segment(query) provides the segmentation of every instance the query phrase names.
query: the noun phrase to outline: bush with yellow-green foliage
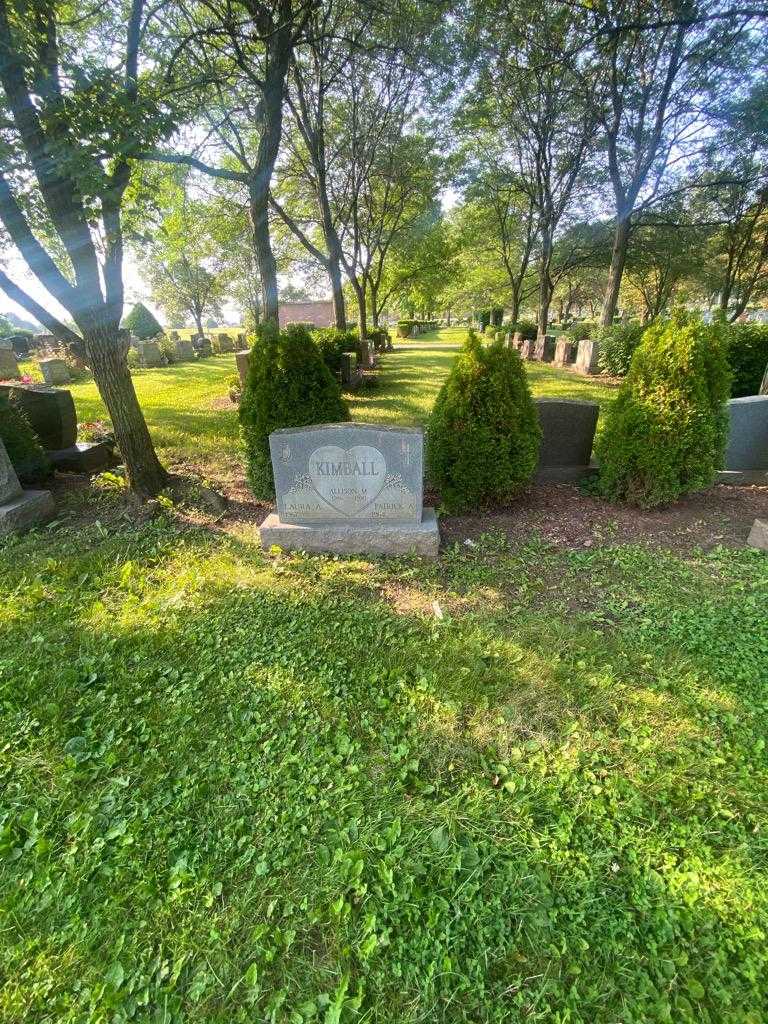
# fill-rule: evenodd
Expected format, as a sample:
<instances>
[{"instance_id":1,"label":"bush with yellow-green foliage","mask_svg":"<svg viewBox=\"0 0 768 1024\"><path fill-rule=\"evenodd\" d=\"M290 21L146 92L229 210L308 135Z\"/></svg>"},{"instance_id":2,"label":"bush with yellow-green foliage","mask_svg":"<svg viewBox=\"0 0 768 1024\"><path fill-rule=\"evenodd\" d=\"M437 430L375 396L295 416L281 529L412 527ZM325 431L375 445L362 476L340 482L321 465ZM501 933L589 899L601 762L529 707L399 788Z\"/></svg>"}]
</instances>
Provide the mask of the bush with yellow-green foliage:
<instances>
[{"instance_id":1,"label":"bush with yellow-green foliage","mask_svg":"<svg viewBox=\"0 0 768 1024\"><path fill-rule=\"evenodd\" d=\"M536 469L541 433L536 407L531 396L524 367L517 352L497 342L485 348L472 330L437 397L427 428L426 451L427 473L432 484L439 490L444 507L453 513L509 500L529 483Z\"/></svg>"},{"instance_id":2,"label":"bush with yellow-green foliage","mask_svg":"<svg viewBox=\"0 0 768 1024\"><path fill-rule=\"evenodd\" d=\"M271 322L261 326L254 339L247 377L240 405L241 433L245 448L248 481L255 496L266 500L274 497L274 482L269 449L269 433L278 429L349 420L349 409L341 394L340 386L326 365L308 330L301 325L290 325L280 332Z\"/></svg>"},{"instance_id":3,"label":"bush with yellow-green foliage","mask_svg":"<svg viewBox=\"0 0 768 1024\"><path fill-rule=\"evenodd\" d=\"M599 490L605 497L647 508L669 503L684 495L710 486L723 463L728 430L726 404L731 384L727 360L727 328L721 323L708 325L684 312L676 312L669 321L648 326L632 358L629 372L609 413L595 450L600 466Z\"/></svg>"}]
</instances>

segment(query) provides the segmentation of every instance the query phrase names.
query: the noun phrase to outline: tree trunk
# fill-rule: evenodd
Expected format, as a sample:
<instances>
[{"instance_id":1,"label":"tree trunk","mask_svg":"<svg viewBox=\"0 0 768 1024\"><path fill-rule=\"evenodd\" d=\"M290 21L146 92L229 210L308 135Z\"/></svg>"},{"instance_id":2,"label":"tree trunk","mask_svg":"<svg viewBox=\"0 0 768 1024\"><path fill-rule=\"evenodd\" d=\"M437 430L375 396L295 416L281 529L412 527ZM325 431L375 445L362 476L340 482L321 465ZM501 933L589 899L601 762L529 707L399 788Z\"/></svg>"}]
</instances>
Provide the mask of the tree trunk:
<instances>
[{"instance_id":1,"label":"tree trunk","mask_svg":"<svg viewBox=\"0 0 768 1024\"><path fill-rule=\"evenodd\" d=\"M331 257L328 263L328 272L331 283L334 310L335 324L338 330L346 330L347 326L345 301L343 293L343 287L341 269L338 259Z\"/></svg>"},{"instance_id":2,"label":"tree trunk","mask_svg":"<svg viewBox=\"0 0 768 1024\"><path fill-rule=\"evenodd\" d=\"M197 328L198 335L204 335L204 329L201 315L194 315L193 318Z\"/></svg>"},{"instance_id":3,"label":"tree trunk","mask_svg":"<svg viewBox=\"0 0 768 1024\"><path fill-rule=\"evenodd\" d=\"M542 240L542 251L540 259L540 278L538 320L538 336L546 335L548 327L549 311L553 291L549 271L552 255L552 239L550 233L545 231Z\"/></svg>"},{"instance_id":4,"label":"tree trunk","mask_svg":"<svg viewBox=\"0 0 768 1024\"><path fill-rule=\"evenodd\" d=\"M268 189L262 189L254 182L249 191L249 208L254 248L261 282L263 315L265 321L272 320L275 324L279 324L277 266L271 244L268 210Z\"/></svg>"},{"instance_id":5,"label":"tree trunk","mask_svg":"<svg viewBox=\"0 0 768 1024\"><path fill-rule=\"evenodd\" d=\"M612 325L616 311L626 258L631 227L631 214L625 218L618 221L615 230L611 262L601 318L601 325L608 328Z\"/></svg>"},{"instance_id":6,"label":"tree trunk","mask_svg":"<svg viewBox=\"0 0 768 1024\"><path fill-rule=\"evenodd\" d=\"M125 462L130 487L141 497L155 497L167 482L168 476L158 459L134 389L133 381L126 360L128 334L116 327L92 331L84 335L86 356L100 394L107 408L120 452Z\"/></svg>"},{"instance_id":7,"label":"tree trunk","mask_svg":"<svg viewBox=\"0 0 768 1024\"><path fill-rule=\"evenodd\" d=\"M353 285L356 294L358 310L358 323L360 339L362 340L367 337L367 310L365 289L365 285L361 285L354 280Z\"/></svg>"},{"instance_id":8,"label":"tree trunk","mask_svg":"<svg viewBox=\"0 0 768 1024\"><path fill-rule=\"evenodd\" d=\"M371 318L374 329L377 329L379 325L379 315L377 301L377 296L378 288L371 281L370 285L371 297Z\"/></svg>"}]
</instances>

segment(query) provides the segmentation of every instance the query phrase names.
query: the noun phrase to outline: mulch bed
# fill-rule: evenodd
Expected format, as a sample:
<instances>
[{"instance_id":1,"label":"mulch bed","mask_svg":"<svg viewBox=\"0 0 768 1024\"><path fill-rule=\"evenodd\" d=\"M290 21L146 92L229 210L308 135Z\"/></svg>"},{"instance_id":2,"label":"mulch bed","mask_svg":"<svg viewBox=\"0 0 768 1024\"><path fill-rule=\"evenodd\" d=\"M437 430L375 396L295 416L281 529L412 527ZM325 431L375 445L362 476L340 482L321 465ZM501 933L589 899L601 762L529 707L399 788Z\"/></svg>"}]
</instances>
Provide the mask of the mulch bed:
<instances>
[{"instance_id":1,"label":"mulch bed","mask_svg":"<svg viewBox=\"0 0 768 1024\"><path fill-rule=\"evenodd\" d=\"M502 533L513 544L525 543L535 536L559 548L574 549L630 543L641 543L685 553L697 548L709 549L716 546L743 547L755 518L768 518L768 486L716 486L661 509L646 511L611 504L583 493L571 484L537 484L504 508L486 508L470 516L440 516L440 529L444 545L476 539L484 533ZM178 462L170 467L173 473L187 478L208 479L211 486L227 498L226 510L220 514L189 517L191 522L203 523L218 531L235 532L244 527L258 526L272 506L252 498L239 465L234 459L230 466L213 468ZM55 497L61 499L88 488L88 477L58 473L52 487ZM143 517L142 510L127 504L121 515ZM425 493L426 505L440 504L435 494ZM82 502L80 519L89 519L87 502Z\"/></svg>"}]
</instances>

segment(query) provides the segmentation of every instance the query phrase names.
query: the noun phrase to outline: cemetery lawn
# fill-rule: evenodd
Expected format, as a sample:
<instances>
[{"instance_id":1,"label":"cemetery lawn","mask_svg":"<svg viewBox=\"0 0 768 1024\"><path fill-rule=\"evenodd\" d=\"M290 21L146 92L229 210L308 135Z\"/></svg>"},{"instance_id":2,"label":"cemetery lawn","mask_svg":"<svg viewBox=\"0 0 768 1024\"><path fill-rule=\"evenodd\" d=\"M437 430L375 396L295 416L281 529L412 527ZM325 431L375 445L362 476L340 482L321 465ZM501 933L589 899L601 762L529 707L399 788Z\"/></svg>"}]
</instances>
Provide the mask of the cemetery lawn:
<instances>
[{"instance_id":1,"label":"cemetery lawn","mask_svg":"<svg viewBox=\"0 0 768 1024\"><path fill-rule=\"evenodd\" d=\"M756 550L718 548L677 554L627 545L574 551L531 541L513 548L495 533L448 549L438 564L264 554L248 524L229 534L181 522L170 507L151 519L126 519L116 496L102 492L89 519L67 520L0 546L0 896L3 960L0 975L0 1019L6 1024L153 1021L170 1024L500 1022L761 1024L768 1013L768 558Z\"/></svg>"},{"instance_id":2,"label":"cemetery lawn","mask_svg":"<svg viewBox=\"0 0 768 1024\"><path fill-rule=\"evenodd\" d=\"M233 354L215 356L199 362L133 372L135 388L157 447L164 461L194 463L214 478L241 471L237 409L228 400L229 383L237 377ZM424 424L467 330L454 328L432 332L415 341L396 340L396 351L384 356L375 386L348 397L353 420L412 424ZM616 396L615 386L593 378L587 378L539 364L526 364L534 396L580 398L597 401L604 407ZM104 420L107 414L92 380L70 384L80 423ZM40 379L35 362L21 363L21 371Z\"/></svg>"}]
</instances>

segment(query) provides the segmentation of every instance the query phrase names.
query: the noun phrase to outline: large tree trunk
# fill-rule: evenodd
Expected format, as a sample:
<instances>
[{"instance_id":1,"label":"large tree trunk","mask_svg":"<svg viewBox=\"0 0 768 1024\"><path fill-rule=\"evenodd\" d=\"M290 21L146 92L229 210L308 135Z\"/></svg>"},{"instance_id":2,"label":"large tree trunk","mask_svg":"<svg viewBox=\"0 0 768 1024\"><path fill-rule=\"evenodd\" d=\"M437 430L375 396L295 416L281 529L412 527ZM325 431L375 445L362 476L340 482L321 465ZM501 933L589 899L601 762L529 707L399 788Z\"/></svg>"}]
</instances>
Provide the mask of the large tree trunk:
<instances>
[{"instance_id":1,"label":"large tree trunk","mask_svg":"<svg viewBox=\"0 0 768 1024\"><path fill-rule=\"evenodd\" d=\"M615 230L611 262L601 317L601 326L610 327L613 323L617 307L626 258L631 227L631 214L622 219L618 220Z\"/></svg>"},{"instance_id":2,"label":"large tree trunk","mask_svg":"<svg viewBox=\"0 0 768 1024\"><path fill-rule=\"evenodd\" d=\"M268 213L268 202L269 190L260 187L254 183L250 189L249 200L249 209L255 254L258 266L261 284L263 316L265 321L279 322L278 309L279 304L276 260L272 249Z\"/></svg>"},{"instance_id":3,"label":"large tree trunk","mask_svg":"<svg viewBox=\"0 0 768 1024\"><path fill-rule=\"evenodd\" d=\"M129 334L116 328L95 329L84 335L86 359L93 373L96 384L110 416L118 446L126 465L130 488L142 497L154 497L167 484L168 476L158 459L136 395L132 378L126 360Z\"/></svg>"}]
</instances>

